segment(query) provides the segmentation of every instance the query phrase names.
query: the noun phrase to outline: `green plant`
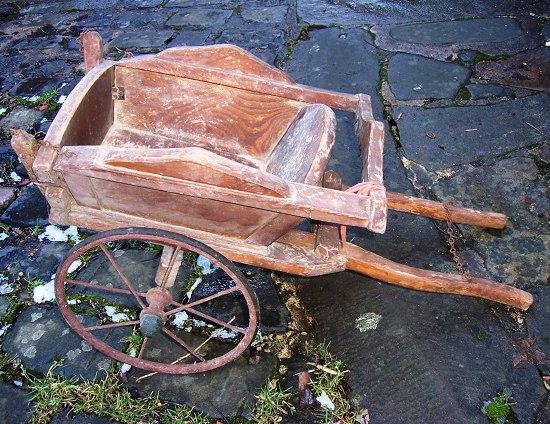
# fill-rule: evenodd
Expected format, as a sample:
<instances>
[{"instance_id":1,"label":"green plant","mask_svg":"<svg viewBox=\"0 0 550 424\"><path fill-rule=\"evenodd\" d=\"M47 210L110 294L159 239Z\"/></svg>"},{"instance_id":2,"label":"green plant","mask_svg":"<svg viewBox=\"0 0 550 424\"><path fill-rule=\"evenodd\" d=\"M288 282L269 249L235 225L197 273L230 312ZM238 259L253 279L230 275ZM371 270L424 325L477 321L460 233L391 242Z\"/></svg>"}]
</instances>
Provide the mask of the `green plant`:
<instances>
[{"instance_id":1,"label":"green plant","mask_svg":"<svg viewBox=\"0 0 550 424\"><path fill-rule=\"evenodd\" d=\"M183 286L183 290L185 293L189 291L193 286L198 278L201 278L202 274L202 268L197 265L195 264L191 265L189 274L185 280Z\"/></svg>"},{"instance_id":2,"label":"green plant","mask_svg":"<svg viewBox=\"0 0 550 424\"><path fill-rule=\"evenodd\" d=\"M33 236L37 236L41 234L45 231L44 228L38 225L36 225L31 228L31 233Z\"/></svg>"},{"instance_id":3,"label":"green plant","mask_svg":"<svg viewBox=\"0 0 550 424\"><path fill-rule=\"evenodd\" d=\"M31 279L26 279L27 284L30 289L33 289L41 285L47 284L46 283L43 279L37 278L29 278Z\"/></svg>"},{"instance_id":4,"label":"green plant","mask_svg":"<svg viewBox=\"0 0 550 424\"><path fill-rule=\"evenodd\" d=\"M253 412L254 422L261 424L273 424L281 422L283 416L292 413L295 409L290 402L290 398L294 395L287 389L283 390L280 386L278 379L273 378L268 380L264 386L259 391L256 395L256 404Z\"/></svg>"},{"instance_id":5,"label":"green plant","mask_svg":"<svg viewBox=\"0 0 550 424\"><path fill-rule=\"evenodd\" d=\"M152 243L147 243L145 247L145 251L153 253L161 253L163 249L163 246L158 244Z\"/></svg>"},{"instance_id":6,"label":"green plant","mask_svg":"<svg viewBox=\"0 0 550 424\"><path fill-rule=\"evenodd\" d=\"M60 105L57 102L58 90L53 88L43 92L34 99L33 100L26 98L20 97L16 97L14 101L16 104L31 107L43 107L49 112L55 111Z\"/></svg>"},{"instance_id":7,"label":"green plant","mask_svg":"<svg viewBox=\"0 0 550 424\"><path fill-rule=\"evenodd\" d=\"M510 400L510 394L505 391L484 404L483 411L486 415L490 422L496 424L504 423L507 418L511 417L512 411Z\"/></svg>"},{"instance_id":8,"label":"green plant","mask_svg":"<svg viewBox=\"0 0 550 424\"><path fill-rule=\"evenodd\" d=\"M353 423L356 416L356 405L347 397L343 387L343 383L345 376L348 371L343 361L336 358L329 352L330 343L325 342L318 344L306 343L306 356L314 358L314 362L310 363L314 368L310 372L311 376L310 387L313 394L316 398L323 395L324 392L334 405L334 409L322 408L319 413L319 418L322 423L329 424L334 422L343 423Z\"/></svg>"},{"instance_id":9,"label":"green plant","mask_svg":"<svg viewBox=\"0 0 550 424\"><path fill-rule=\"evenodd\" d=\"M52 416L59 410L66 407L77 413L92 413L122 423L153 422L159 415L157 408L162 405L157 396L150 395L139 398L133 398L128 390L121 385L113 374L108 374L101 380L94 382L76 379L67 380L53 373L54 365L43 377L37 377L24 373L27 380L34 412L30 422L34 424L45 424L50 422Z\"/></svg>"},{"instance_id":10,"label":"green plant","mask_svg":"<svg viewBox=\"0 0 550 424\"><path fill-rule=\"evenodd\" d=\"M203 414L196 412L191 408L181 405L179 405L172 409L165 409L161 414L161 422L165 424L209 424L213 421Z\"/></svg>"}]
</instances>

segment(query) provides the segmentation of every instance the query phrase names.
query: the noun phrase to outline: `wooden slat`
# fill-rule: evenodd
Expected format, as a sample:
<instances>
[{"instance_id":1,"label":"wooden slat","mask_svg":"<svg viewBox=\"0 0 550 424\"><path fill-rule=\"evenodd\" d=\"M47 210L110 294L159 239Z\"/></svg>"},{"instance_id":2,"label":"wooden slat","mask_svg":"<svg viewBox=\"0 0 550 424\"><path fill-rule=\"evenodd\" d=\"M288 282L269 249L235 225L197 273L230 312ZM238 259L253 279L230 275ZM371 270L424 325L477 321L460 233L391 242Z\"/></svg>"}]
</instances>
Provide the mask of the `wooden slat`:
<instances>
[{"instance_id":1,"label":"wooden slat","mask_svg":"<svg viewBox=\"0 0 550 424\"><path fill-rule=\"evenodd\" d=\"M279 198L253 193L242 192L231 189L182 180L175 178L122 168L113 167L102 163L102 157L90 158L89 154L81 155L79 147L67 147L62 149L63 153L57 162L55 169L62 172L74 172L94 178L191 196L201 198L209 199L307 218L328 222L365 227L369 225L372 214L372 205L369 197L296 183L288 183L289 193L288 197ZM98 149L98 155L101 155L101 149Z\"/></svg>"}]
</instances>

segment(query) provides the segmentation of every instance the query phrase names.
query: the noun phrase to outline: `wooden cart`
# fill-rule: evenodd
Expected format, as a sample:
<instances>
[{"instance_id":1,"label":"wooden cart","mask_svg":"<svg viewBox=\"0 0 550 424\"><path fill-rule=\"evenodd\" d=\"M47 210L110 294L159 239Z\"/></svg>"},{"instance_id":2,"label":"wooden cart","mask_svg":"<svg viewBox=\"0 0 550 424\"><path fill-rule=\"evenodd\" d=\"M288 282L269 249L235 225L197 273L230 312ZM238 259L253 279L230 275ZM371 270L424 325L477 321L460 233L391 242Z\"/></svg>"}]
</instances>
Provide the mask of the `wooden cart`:
<instances>
[{"instance_id":1,"label":"wooden cart","mask_svg":"<svg viewBox=\"0 0 550 424\"><path fill-rule=\"evenodd\" d=\"M240 271L226 257L233 261L302 276L314 276L350 270L393 284L417 290L475 296L526 310L533 301L529 293L485 279L422 270L398 264L345 241L341 230L347 226L360 226L379 234L385 231L387 209L489 228L505 228L507 218L501 214L477 211L389 192L384 188L382 168L384 125L374 119L368 94L344 94L297 84L286 73L270 66L240 48L230 45L172 48L155 55L126 58L116 62L104 60L102 43L98 33L88 32L81 36L87 73L66 100L42 142L22 131L13 131L13 147L50 205L50 222L62 225L72 225L102 231L78 244L59 267L55 285L58 305L70 326L95 348L118 360L146 370L171 373L196 373L222 366L242 353L253 340L258 324L258 306ZM184 302L171 291L186 250L194 251L216 263L233 279L233 285L203 298ZM139 312L139 318L116 323L104 323L86 327L77 318L68 301L68 291L75 288L129 297ZM355 113L356 132L362 159L362 182L351 188L344 187L337 173L325 171L335 139L336 120L332 108ZM131 282L113 254L113 243L131 239L164 246L155 279L147 290L141 290ZM238 335L229 347L208 357L202 344L192 347L191 341L171 327L170 318L180 311ZM99 251L118 274L118 282L104 283L81 281L68 271L73 262L87 253ZM135 356L110 345L98 336L104 329L138 325L145 339ZM238 297L248 312L239 322L222 319L200 308L224 296ZM169 363L147 357L147 344L161 333L185 350L187 354ZM295 227L306 218L312 220L314 231L305 233Z\"/></svg>"}]
</instances>

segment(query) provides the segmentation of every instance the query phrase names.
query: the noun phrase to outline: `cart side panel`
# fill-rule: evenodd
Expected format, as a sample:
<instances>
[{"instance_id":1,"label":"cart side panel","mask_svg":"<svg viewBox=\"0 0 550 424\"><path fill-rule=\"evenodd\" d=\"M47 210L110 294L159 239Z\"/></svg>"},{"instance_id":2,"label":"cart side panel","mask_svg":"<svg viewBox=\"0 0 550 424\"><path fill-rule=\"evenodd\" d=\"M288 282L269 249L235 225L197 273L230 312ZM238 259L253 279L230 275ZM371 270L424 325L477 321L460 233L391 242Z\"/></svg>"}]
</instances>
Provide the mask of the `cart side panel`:
<instances>
[{"instance_id":1,"label":"cart side panel","mask_svg":"<svg viewBox=\"0 0 550 424\"><path fill-rule=\"evenodd\" d=\"M118 66L116 70L116 86L124 87L125 99L115 103L115 120L117 124L150 132L175 139L196 141L199 146L205 138L223 150L238 152L256 157L266 157L284 134L290 124L298 114L303 104L295 101L234 88L157 73Z\"/></svg>"},{"instance_id":2,"label":"cart side panel","mask_svg":"<svg viewBox=\"0 0 550 424\"><path fill-rule=\"evenodd\" d=\"M137 186L122 183L90 178L93 191L100 200L102 209L107 209L166 223L234 237L245 238L270 219L277 214L249 207L236 205L214 200L204 199ZM77 202L84 204L88 197L78 197Z\"/></svg>"}]
</instances>

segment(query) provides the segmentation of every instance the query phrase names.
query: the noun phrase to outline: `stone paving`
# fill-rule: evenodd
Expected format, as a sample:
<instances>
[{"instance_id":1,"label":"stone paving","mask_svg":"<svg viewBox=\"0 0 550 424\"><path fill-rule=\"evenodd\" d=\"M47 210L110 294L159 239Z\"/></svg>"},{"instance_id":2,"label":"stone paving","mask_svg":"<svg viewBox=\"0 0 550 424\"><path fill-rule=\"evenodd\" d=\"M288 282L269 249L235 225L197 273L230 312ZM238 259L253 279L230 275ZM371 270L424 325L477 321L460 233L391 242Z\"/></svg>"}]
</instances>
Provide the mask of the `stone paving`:
<instances>
[{"instance_id":1,"label":"stone paving","mask_svg":"<svg viewBox=\"0 0 550 424\"><path fill-rule=\"evenodd\" d=\"M258 1L220 0L83 0L43 1L5 0L0 6L0 220L5 226L0 233L0 316L1 351L18 359L29 372L43 374L58 358L66 359L55 371L67 377L99 378L112 361L91 349L67 328L52 302L34 305L30 279L49 280L69 248L67 243L38 240L33 229L47 224L47 204L18 163L8 142L10 128L23 128L39 135L47 130L55 113L33 105L32 97L56 88L59 102L83 76L77 35L85 29L98 31L105 40L109 57L119 60L126 51L136 54L155 52L171 46L234 43L288 72L300 83L352 93L363 92L372 95L375 117L386 123L385 184L391 190L508 214L510 223L504 231L487 231L461 225L460 256L472 272L528 290L536 297L533 307L526 314L473 299L406 291L349 272L309 279L276 276L295 284L299 298L314 321L314 338L331 342L331 350L348 364L350 392L369 413L372 423L489 422L481 410L484 403L505 390L511 392L514 423L550 423L550 399L541 377L550 375L549 361L532 360L533 356L550 358L549 216L548 183L550 108L550 31L547 2L500 1L422 1L274 0ZM281 360L271 353L263 353L253 361L245 357L211 374L192 376L154 376L139 390L159 392L162 400L186 404L225 421L234 416L250 417L255 392L281 363L290 366L284 384L295 390L302 359ZM389 212L387 233L378 236L361 229L349 229L348 237L385 257L414 266L452 272L455 268L445 242L445 225L422 218ZM265 334L284 332L290 318L268 272L244 267L266 313L261 326ZM360 161L350 114L338 113L337 141L329 167L339 172L348 185L359 181ZM0 423L24 423L31 414L28 391L6 373L0 385ZM106 419L63 411L54 416L52 423L107 423ZM382 316L376 328L360 332L358 319L371 312ZM287 422L316 422L310 415L298 412ZM16 96L30 98L25 105L15 105Z\"/></svg>"}]
</instances>

